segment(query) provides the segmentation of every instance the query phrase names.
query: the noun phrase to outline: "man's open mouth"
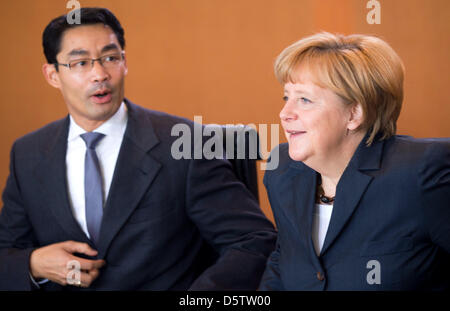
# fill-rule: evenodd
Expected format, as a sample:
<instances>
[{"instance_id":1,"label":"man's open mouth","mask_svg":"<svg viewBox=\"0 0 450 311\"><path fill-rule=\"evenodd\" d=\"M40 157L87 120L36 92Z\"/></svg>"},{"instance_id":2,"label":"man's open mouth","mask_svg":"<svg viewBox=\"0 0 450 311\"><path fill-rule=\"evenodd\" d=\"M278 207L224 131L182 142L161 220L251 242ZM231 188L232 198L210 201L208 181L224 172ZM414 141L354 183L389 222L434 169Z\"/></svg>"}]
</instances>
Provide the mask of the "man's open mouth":
<instances>
[{"instance_id":1,"label":"man's open mouth","mask_svg":"<svg viewBox=\"0 0 450 311\"><path fill-rule=\"evenodd\" d=\"M106 96L111 93L109 90L100 90L93 94L93 96L95 96L99 98L102 98Z\"/></svg>"},{"instance_id":2,"label":"man's open mouth","mask_svg":"<svg viewBox=\"0 0 450 311\"><path fill-rule=\"evenodd\" d=\"M103 89L105 90L100 90L94 93L91 97L94 101L96 103L106 103L110 101L112 97L111 95L111 91L107 89Z\"/></svg>"}]
</instances>

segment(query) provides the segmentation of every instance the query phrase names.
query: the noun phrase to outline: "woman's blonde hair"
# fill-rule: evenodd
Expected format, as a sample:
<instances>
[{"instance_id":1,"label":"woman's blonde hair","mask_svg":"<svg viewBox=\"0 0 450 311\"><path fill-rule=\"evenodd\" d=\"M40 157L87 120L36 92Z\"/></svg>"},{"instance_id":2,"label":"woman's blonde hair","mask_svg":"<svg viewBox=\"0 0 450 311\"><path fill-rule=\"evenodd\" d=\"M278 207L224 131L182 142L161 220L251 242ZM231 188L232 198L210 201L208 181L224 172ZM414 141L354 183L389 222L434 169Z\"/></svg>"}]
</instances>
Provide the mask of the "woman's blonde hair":
<instances>
[{"instance_id":1,"label":"woman's blonde hair","mask_svg":"<svg viewBox=\"0 0 450 311\"><path fill-rule=\"evenodd\" d=\"M315 83L321 87L330 89L344 100L347 104L361 103L364 119L361 127L370 131L366 144L371 145L377 134L381 134L379 139L385 139L395 134L396 130L396 122L399 116L403 99L404 66L400 58L395 52L385 41L373 36L355 34L347 36L323 32L302 39L286 48L276 59L274 67L276 77L281 84L289 82L295 83L296 71L300 66L307 68L315 78Z\"/></svg>"}]
</instances>

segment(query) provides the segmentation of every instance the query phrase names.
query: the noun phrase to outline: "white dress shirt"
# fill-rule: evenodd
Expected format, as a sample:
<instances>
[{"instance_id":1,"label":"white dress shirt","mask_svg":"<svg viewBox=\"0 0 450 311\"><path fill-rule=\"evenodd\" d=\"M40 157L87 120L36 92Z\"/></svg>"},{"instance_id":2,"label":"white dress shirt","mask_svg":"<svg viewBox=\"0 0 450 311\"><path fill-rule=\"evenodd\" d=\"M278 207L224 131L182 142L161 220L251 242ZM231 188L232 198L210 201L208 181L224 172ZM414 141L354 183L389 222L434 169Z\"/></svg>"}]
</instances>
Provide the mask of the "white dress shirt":
<instances>
[{"instance_id":1,"label":"white dress shirt","mask_svg":"<svg viewBox=\"0 0 450 311\"><path fill-rule=\"evenodd\" d=\"M80 135L86 133L74 120L70 115L70 122L66 158L66 174L69 200L73 215L80 226L87 236L90 237L87 227L85 208L84 168L85 162L86 145ZM115 167L126 128L128 117L125 105L123 101L117 112L109 119L94 131L105 135L98 143L95 149L99 162L102 178L103 193L105 203L108 196Z\"/></svg>"},{"instance_id":2,"label":"white dress shirt","mask_svg":"<svg viewBox=\"0 0 450 311\"><path fill-rule=\"evenodd\" d=\"M315 204L314 211L314 215L312 229L312 238L314 246L317 255L318 257L322 249L331 218L333 207L333 205L321 204Z\"/></svg>"},{"instance_id":3,"label":"white dress shirt","mask_svg":"<svg viewBox=\"0 0 450 311\"><path fill-rule=\"evenodd\" d=\"M66 173L69 201L73 215L83 231L90 238L87 226L85 209L84 176L84 169L86 148L86 144L80 135L87 132L78 125L70 115L70 120L66 158ZM95 149L98 158L102 176L102 183L105 203L108 196L116 164L126 127L128 118L127 110L123 101L117 112L109 119L94 131L106 135L98 143ZM32 281L38 288L43 284L48 282L48 278L38 281L33 278L30 271L29 275Z\"/></svg>"}]
</instances>

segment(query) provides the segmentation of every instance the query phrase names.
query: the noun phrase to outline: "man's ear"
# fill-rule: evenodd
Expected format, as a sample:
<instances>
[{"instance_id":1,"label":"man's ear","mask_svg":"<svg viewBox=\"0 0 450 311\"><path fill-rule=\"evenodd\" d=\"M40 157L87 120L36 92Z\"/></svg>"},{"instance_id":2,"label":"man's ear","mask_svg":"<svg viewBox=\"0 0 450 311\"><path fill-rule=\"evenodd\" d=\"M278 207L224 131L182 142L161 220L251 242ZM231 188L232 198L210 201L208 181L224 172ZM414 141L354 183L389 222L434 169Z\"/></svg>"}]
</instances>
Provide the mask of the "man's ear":
<instances>
[{"instance_id":1,"label":"man's ear","mask_svg":"<svg viewBox=\"0 0 450 311\"><path fill-rule=\"evenodd\" d=\"M58 72L57 72L54 64L50 64L46 63L42 66L42 71L45 78L48 83L52 86L56 88L60 88L60 80Z\"/></svg>"},{"instance_id":2,"label":"man's ear","mask_svg":"<svg viewBox=\"0 0 450 311\"><path fill-rule=\"evenodd\" d=\"M126 54L124 52L123 56L124 62L123 61L124 69L124 75L127 75L128 71L127 62Z\"/></svg>"},{"instance_id":3,"label":"man's ear","mask_svg":"<svg viewBox=\"0 0 450 311\"><path fill-rule=\"evenodd\" d=\"M362 124L364 120L364 115L363 111L362 106L360 103L356 103L352 105L350 112L350 118L347 125L348 130L349 130L353 131L358 129Z\"/></svg>"}]
</instances>

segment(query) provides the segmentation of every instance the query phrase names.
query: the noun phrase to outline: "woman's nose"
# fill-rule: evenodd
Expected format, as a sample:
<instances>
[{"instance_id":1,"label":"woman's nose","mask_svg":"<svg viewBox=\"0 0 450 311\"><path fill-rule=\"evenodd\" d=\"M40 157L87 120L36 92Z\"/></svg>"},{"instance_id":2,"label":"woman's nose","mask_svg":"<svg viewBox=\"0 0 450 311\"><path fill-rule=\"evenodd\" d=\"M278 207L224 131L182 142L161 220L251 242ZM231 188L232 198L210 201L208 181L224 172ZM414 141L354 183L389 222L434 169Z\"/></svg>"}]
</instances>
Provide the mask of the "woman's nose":
<instances>
[{"instance_id":1,"label":"woman's nose","mask_svg":"<svg viewBox=\"0 0 450 311\"><path fill-rule=\"evenodd\" d=\"M280 112L279 116L282 121L289 121L296 120L297 118L297 114L294 108L293 101L288 99Z\"/></svg>"}]
</instances>

